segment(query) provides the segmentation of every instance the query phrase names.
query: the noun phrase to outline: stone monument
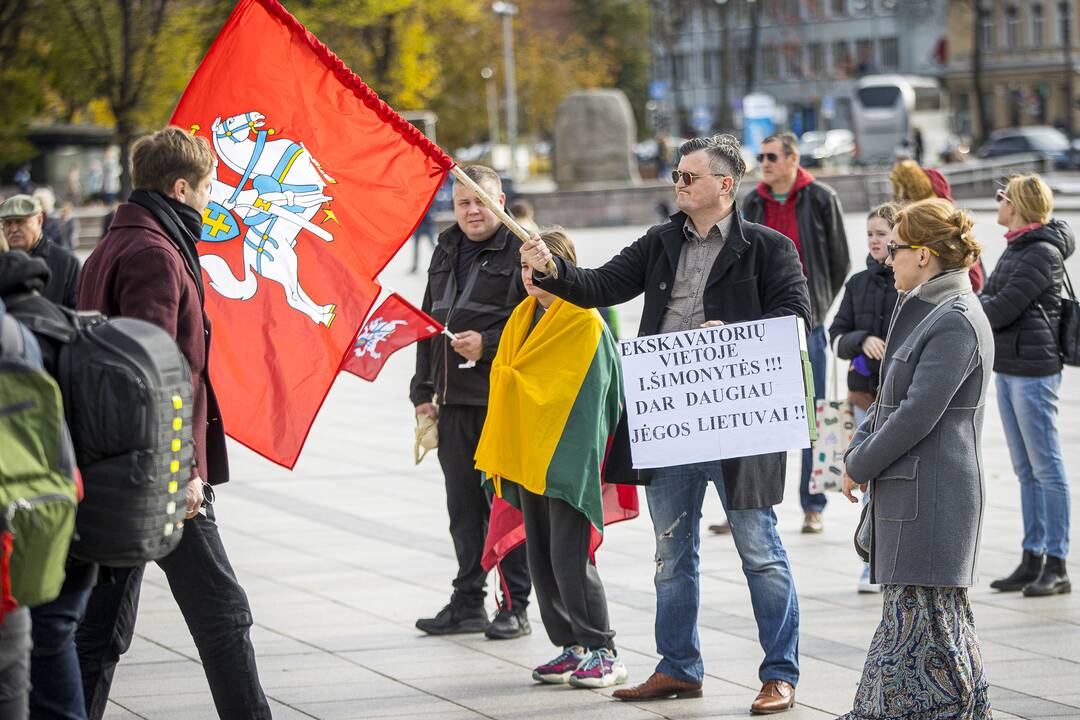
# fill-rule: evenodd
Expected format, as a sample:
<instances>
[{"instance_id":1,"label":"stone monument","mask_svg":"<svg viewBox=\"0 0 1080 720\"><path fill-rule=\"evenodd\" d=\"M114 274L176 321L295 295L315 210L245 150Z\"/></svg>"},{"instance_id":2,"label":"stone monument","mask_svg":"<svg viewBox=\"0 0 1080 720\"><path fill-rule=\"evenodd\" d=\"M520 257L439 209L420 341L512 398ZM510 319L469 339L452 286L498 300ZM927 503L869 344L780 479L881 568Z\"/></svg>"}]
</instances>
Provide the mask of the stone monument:
<instances>
[{"instance_id":1,"label":"stone monument","mask_svg":"<svg viewBox=\"0 0 1080 720\"><path fill-rule=\"evenodd\" d=\"M598 183L641 184L633 153L633 144L636 140L636 126L632 108L624 93L617 89L599 89L573 93L562 101L556 111L554 149L554 176L559 189L567 189Z\"/></svg>"}]
</instances>

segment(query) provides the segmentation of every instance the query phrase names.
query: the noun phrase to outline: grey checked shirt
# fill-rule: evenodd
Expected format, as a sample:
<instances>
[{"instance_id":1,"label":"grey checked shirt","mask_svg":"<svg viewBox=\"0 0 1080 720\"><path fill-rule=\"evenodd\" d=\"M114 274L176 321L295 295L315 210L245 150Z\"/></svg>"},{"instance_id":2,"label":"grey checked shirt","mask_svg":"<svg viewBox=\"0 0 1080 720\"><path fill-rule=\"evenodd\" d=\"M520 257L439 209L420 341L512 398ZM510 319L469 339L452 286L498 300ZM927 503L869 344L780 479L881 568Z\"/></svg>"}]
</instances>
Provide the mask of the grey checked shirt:
<instances>
[{"instance_id":1,"label":"grey checked shirt","mask_svg":"<svg viewBox=\"0 0 1080 720\"><path fill-rule=\"evenodd\" d=\"M660 332L666 333L699 328L705 321L703 298L706 281L716 259L723 247L730 232L735 212L734 208L728 215L710 229L705 238L701 238L688 216L683 228L685 238L674 280L671 295L662 318Z\"/></svg>"}]
</instances>

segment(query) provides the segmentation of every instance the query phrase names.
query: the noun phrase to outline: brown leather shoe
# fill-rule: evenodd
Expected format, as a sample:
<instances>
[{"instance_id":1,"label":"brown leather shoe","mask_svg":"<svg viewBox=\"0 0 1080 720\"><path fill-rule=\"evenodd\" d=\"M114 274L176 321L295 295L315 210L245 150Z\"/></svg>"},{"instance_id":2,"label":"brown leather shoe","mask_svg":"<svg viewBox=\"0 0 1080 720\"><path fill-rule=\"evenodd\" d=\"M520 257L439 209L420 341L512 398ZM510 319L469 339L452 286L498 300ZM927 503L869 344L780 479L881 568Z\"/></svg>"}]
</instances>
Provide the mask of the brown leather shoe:
<instances>
[{"instance_id":1,"label":"brown leather shoe","mask_svg":"<svg viewBox=\"0 0 1080 720\"><path fill-rule=\"evenodd\" d=\"M720 524L713 524L708 526L708 530L712 533L722 535L731 535L731 529L729 521L725 520Z\"/></svg>"},{"instance_id":2,"label":"brown leather shoe","mask_svg":"<svg viewBox=\"0 0 1080 720\"><path fill-rule=\"evenodd\" d=\"M760 692L751 706L751 714L771 714L783 712L795 706L795 689L791 684L781 680L769 680L764 683Z\"/></svg>"},{"instance_id":3,"label":"brown leather shoe","mask_svg":"<svg viewBox=\"0 0 1080 720\"><path fill-rule=\"evenodd\" d=\"M616 690L613 694L615 698L626 701L640 701L671 698L700 698L702 694L702 684L682 681L660 672L654 672L645 682L635 687Z\"/></svg>"}]
</instances>

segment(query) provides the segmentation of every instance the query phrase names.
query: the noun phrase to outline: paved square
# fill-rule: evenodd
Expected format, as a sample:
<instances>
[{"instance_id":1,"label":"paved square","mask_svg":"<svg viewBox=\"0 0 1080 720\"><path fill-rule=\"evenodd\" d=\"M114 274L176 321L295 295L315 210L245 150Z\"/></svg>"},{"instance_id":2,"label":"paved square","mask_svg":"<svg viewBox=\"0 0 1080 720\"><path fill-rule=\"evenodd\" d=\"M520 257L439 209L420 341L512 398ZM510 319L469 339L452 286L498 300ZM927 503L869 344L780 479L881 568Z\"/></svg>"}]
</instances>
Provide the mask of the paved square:
<instances>
[{"instance_id":1,"label":"paved square","mask_svg":"<svg viewBox=\"0 0 1080 720\"><path fill-rule=\"evenodd\" d=\"M412 461L413 414L407 392L414 354L405 350L392 358L374 385L343 375L331 392L294 472L285 471L233 444L232 481L219 490L217 510L225 545L252 602L255 620L253 636L262 679L277 718L521 719L579 717L599 719L744 717L758 688L757 667L762 657L745 582L731 538L707 535L702 542L702 611L700 629L707 674L704 699L631 704L611 700L609 692L534 685L530 668L555 654L534 611L530 638L492 642L480 636L425 637L412 626L417 617L432 615L448 601L455 564L449 538L441 474L433 453L417 468ZM989 591L989 580L1010 572L1020 557L1019 493L995 405L986 414L984 455L989 496L977 584L971 593L997 718L1080 718L1080 593L1039 600ZM868 644L880 617L880 596L855 593L859 563L850 541L859 512L839 496L830 499L823 536L801 536L796 454L789 462L787 499L778 509L781 533L794 566L801 607L801 680L790 720L834 717L850 709ZM136 641L119 666L107 718L183 719L216 717L194 646L159 568L151 567L144 583ZM653 532L646 511L641 518L611 527L598 556L619 647L635 684L649 676L656 661L653 633ZM1080 446L1080 371L1065 370L1060 428L1075 495ZM643 227L572 232L584 267L596 266L639 235ZM412 251L408 247L383 274L383 283L419 303L424 276L406 274ZM976 229L990 270L1004 245L1001 229L985 211ZM865 254L863 215L848 214L846 221L856 270ZM634 334L641 309L638 301L619 308L624 335ZM723 517L717 496L709 494L702 524ZM1080 262L1075 255L1068 267L1080 281ZM1061 215L1078 229L1080 213Z\"/></svg>"}]
</instances>

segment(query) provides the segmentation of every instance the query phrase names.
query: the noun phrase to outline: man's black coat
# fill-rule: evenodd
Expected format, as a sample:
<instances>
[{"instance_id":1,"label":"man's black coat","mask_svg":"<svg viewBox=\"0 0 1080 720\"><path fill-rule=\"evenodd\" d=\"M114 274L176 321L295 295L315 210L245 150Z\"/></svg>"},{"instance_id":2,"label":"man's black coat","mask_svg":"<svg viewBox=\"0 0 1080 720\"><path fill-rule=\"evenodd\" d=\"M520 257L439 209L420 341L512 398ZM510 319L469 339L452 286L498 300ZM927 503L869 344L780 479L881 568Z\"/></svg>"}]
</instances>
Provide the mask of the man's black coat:
<instances>
[{"instance_id":1,"label":"man's black coat","mask_svg":"<svg viewBox=\"0 0 1080 720\"><path fill-rule=\"evenodd\" d=\"M795 246L788 238L768 228L746 221L737 213L728 237L707 278L703 301L706 319L734 323L788 315L799 316L809 325L811 314L807 285ZM646 234L598 269L580 269L557 257L558 277L536 277L538 286L581 307L614 306L644 293L644 307L638 335L659 334L685 238L683 227L688 216L679 211L667 223L650 228ZM782 502L787 453L773 453L722 461L729 509L747 509L771 506ZM633 471L631 466L629 440L624 417L608 457L604 480L623 483L648 483L650 470Z\"/></svg>"}]
</instances>

